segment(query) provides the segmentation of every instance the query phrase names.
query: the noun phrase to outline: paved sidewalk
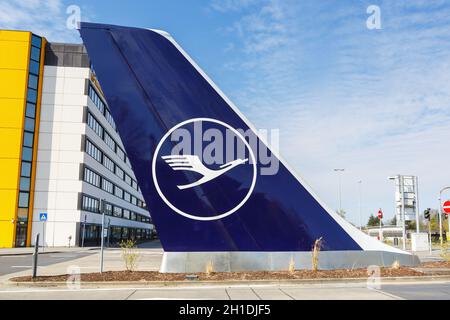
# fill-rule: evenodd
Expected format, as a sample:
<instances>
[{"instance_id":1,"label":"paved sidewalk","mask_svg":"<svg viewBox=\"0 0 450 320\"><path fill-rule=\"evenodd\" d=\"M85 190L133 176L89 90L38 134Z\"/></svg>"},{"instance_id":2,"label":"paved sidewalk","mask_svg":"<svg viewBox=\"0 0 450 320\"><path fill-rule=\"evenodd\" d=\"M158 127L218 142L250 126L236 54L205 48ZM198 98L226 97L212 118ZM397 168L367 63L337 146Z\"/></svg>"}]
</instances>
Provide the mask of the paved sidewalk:
<instances>
[{"instance_id":1,"label":"paved sidewalk","mask_svg":"<svg viewBox=\"0 0 450 320\"><path fill-rule=\"evenodd\" d=\"M99 272L100 258L100 250L91 248L81 252L89 253L77 259L76 255L80 251L66 251L63 253L51 253L44 256L55 257L62 256L63 259L70 255L75 256L62 262L46 265L41 264L38 268L38 275L43 276L67 274L74 270L80 273L88 273ZM163 254L163 250L159 248L151 248L149 249L137 249L139 253L140 257L138 261L137 271L159 271L160 266ZM104 271L123 271L125 268L123 260L121 256L121 249L107 249L104 253ZM31 262L28 261L21 264L24 268L19 272L7 274L0 277L0 285L7 283L10 278L21 276L27 276L31 275ZM11 259L15 256L5 256L1 259ZM4 261L1 263L8 263L8 261ZM44 259L43 255L40 259Z\"/></svg>"}]
</instances>

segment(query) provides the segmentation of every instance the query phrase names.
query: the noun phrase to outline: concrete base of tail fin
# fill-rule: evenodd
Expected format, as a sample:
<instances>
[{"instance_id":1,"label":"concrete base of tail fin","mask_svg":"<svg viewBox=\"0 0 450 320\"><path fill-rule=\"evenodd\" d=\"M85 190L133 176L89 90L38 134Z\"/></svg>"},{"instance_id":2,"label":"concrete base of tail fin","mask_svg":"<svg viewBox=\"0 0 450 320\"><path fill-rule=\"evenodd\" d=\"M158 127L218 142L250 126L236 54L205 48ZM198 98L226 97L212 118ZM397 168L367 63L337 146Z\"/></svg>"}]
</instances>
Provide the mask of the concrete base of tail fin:
<instances>
[{"instance_id":1,"label":"concrete base of tail fin","mask_svg":"<svg viewBox=\"0 0 450 320\"><path fill-rule=\"evenodd\" d=\"M295 262L295 269L300 270L310 270L312 265L312 252L165 252L164 254L160 272L165 273L194 273L205 272L207 266L211 261L215 272L233 272L256 271L287 271L292 260ZM319 255L319 269L323 270L367 268L374 265L382 267L391 267L397 260L401 266L413 267L420 264L419 258L413 254L381 251L322 251Z\"/></svg>"}]
</instances>

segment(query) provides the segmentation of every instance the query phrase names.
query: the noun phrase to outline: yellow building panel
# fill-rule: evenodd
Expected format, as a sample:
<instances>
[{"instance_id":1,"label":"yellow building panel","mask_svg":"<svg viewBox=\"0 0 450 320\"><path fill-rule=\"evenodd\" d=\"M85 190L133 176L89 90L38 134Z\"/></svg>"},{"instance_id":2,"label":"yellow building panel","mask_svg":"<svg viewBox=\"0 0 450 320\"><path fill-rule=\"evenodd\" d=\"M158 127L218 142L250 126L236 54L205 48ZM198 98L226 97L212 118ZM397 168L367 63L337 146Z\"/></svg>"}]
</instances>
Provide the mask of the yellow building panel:
<instances>
[{"instance_id":1,"label":"yellow building panel","mask_svg":"<svg viewBox=\"0 0 450 320\"><path fill-rule=\"evenodd\" d=\"M23 70L0 69L0 98L24 99L26 90L25 87L27 80L27 71Z\"/></svg>"},{"instance_id":2,"label":"yellow building panel","mask_svg":"<svg viewBox=\"0 0 450 320\"><path fill-rule=\"evenodd\" d=\"M28 42L30 38L30 32L24 31L18 31L4 30L0 30L0 41L17 41Z\"/></svg>"},{"instance_id":3,"label":"yellow building panel","mask_svg":"<svg viewBox=\"0 0 450 320\"><path fill-rule=\"evenodd\" d=\"M13 248L14 246L13 240L14 238L15 230L14 232L15 225L9 221L6 221L0 220L0 231L1 229L0 238L0 248Z\"/></svg>"},{"instance_id":4,"label":"yellow building panel","mask_svg":"<svg viewBox=\"0 0 450 320\"><path fill-rule=\"evenodd\" d=\"M22 142L22 137L23 131L20 129L10 129L0 128L0 159L20 159L21 146Z\"/></svg>"},{"instance_id":5,"label":"yellow building panel","mask_svg":"<svg viewBox=\"0 0 450 320\"><path fill-rule=\"evenodd\" d=\"M24 99L4 99L0 98L0 128L11 128L22 129L23 125L24 113Z\"/></svg>"},{"instance_id":6,"label":"yellow building panel","mask_svg":"<svg viewBox=\"0 0 450 320\"><path fill-rule=\"evenodd\" d=\"M20 163L19 159L0 159L0 190L13 190L18 189L18 180L20 168L19 169Z\"/></svg>"},{"instance_id":7,"label":"yellow building panel","mask_svg":"<svg viewBox=\"0 0 450 320\"><path fill-rule=\"evenodd\" d=\"M18 42L4 41L0 41L0 69L6 68L7 69L17 69L26 70L28 65L29 51L29 42Z\"/></svg>"},{"instance_id":8,"label":"yellow building panel","mask_svg":"<svg viewBox=\"0 0 450 320\"><path fill-rule=\"evenodd\" d=\"M13 221L16 215L17 195L17 190L4 190L0 189L0 248L11 248L14 244L15 224Z\"/></svg>"}]
</instances>

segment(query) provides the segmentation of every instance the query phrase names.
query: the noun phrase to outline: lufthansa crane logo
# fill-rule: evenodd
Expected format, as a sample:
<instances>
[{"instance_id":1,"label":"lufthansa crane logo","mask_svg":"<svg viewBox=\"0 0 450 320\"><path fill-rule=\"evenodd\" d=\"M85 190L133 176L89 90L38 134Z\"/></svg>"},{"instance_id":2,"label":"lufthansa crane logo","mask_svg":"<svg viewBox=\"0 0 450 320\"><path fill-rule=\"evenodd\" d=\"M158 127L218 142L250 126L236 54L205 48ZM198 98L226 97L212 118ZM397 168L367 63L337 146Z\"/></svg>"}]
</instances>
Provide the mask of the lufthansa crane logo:
<instances>
[{"instance_id":1,"label":"lufthansa crane logo","mask_svg":"<svg viewBox=\"0 0 450 320\"><path fill-rule=\"evenodd\" d=\"M159 195L166 205L175 212L187 218L200 221L212 221L222 219L231 215L244 206L252 194L256 184L257 174L257 163L253 150L242 134L230 125L218 120L207 118L197 118L182 122L169 130L161 140L156 148L152 163L152 174L154 184ZM233 159L223 164L206 164L201 154L193 154L192 149L187 155L184 149L181 155L177 152L173 155L173 136L180 136L184 133L191 133L200 131L194 126L201 126L203 132L206 126L208 130L222 133L224 137L221 141L224 146L227 138L239 142L245 153L240 155L225 154L224 158ZM226 153L237 149L223 147L222 151ZM197 149L205 149L204 143L199 145ZM220 151L214 150L215 154ZM192 144L197 143L191 140Z\"/></svg>"}]
</instances>

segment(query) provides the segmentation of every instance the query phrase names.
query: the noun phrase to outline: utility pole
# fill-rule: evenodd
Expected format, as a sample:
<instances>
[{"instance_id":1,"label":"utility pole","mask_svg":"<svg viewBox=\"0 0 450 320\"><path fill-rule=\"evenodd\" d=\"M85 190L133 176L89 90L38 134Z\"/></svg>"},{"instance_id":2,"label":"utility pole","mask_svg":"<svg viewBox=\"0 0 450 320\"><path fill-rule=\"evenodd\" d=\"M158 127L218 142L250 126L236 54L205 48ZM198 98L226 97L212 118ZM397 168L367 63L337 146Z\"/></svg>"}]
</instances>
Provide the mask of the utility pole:
<instances>
[{"instance_id":1,"label":"utility pole","mask_svg":"<svg viewBox=\"0 0 450 320\"><path fill-rule=\"evenodd\" d=\"M32 277L33 279L37 277L38 260L39 250L39 240L40 234L38 234L36 235L35 246L33 255L32 268Z\"/></svg>"},{"instance_id":2,"label":"utility pole","mask_svg":"<svg viewBox=\"0 0 450 320\"><path fill-rule=\"evenodd\" d=\"M419 195L418 178L419 177L415 176L415 202L416 220L416 232L419 233L420 233L420 229L419 212Z\"/></svg>"},{"instance_id":3,"label":"utility pole","mask_svg":"<svg viewBox=\"0 0 450 320\"><path fill-rule=\"evenodd\" d=\"M100 204L100 208L102 216L102 220L101 239L101 246L100 269L100 273L103 273L104 259L104 240L105 214L105 201L106 200L102 199Z\"/></svg>"},{"instance_id":4,"label":"utility pole","mask_svg":"<svg viewBox=\"0 0 450 320\"><path fill-rule=\"evenodd\" d=\"M449 190L450 190L450 186L448 187L446 187L440 190L439 197L439 214L440 232L440 238L441 248L443 245L443 216L442 218L443 212L442 195L444 191ZM449 218L449 234L450 232L450 216ZM447 242L448 240L448 234L447 236Z\"/></svg>"},{"instance_id":5,"label":"utility pole","mask_svg":"<svg viewBox=\"0 0 450 320\"><path fill-rule=\"evenodd\" d=\"M84 248L85 239L86 225L87 220L87 216L85 213L83 226L82 239L82 248Z\"/></svg>"}]
</instances>

